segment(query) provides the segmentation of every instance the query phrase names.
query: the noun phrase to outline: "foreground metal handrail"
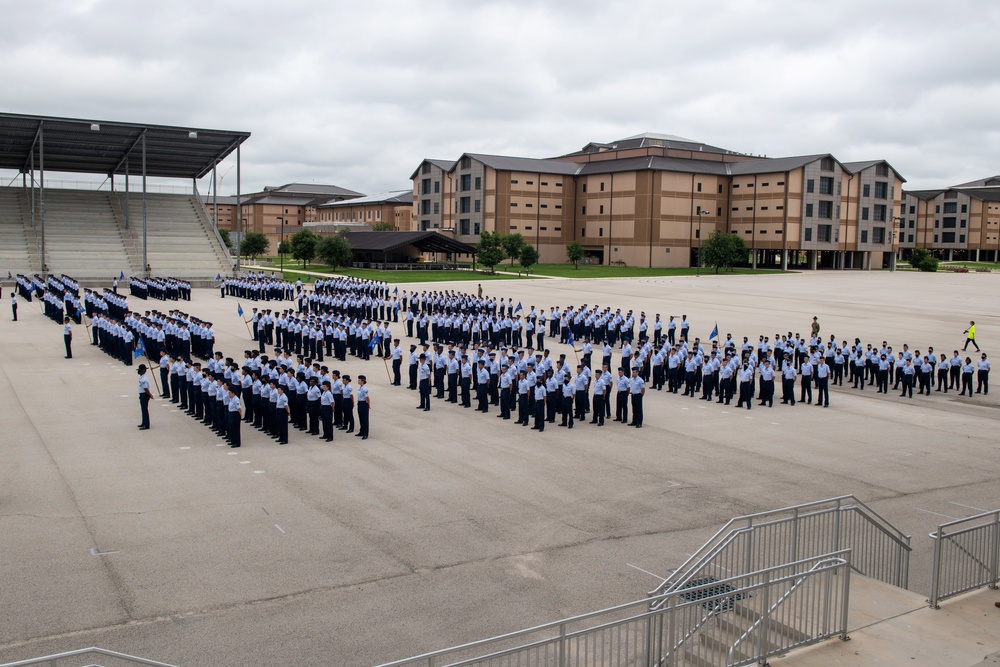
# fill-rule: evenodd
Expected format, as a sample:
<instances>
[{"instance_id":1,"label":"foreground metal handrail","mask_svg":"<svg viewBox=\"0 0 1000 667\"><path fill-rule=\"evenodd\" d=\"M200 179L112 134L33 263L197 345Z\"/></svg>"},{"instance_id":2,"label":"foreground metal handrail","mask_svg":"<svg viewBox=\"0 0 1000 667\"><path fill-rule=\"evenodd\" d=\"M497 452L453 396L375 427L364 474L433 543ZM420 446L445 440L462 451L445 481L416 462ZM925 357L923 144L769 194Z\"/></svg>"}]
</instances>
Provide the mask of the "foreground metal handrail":
<instances>
[{"instance_id":1,"label":"foreground metal handrail","mask_svg":"<svg viewBox=\"0 0 1000 667\"><path fill-rule=\"evenodd\" d=\"M933 541L931 588L928 602L932 608L937 608L940 601L971 590L987 585L995 590L1000 582L1000 509L941 524L929 536Z\"/></svg>"},{"instance_id":2,"label":"foreground metal handrail","mask_svg":"<svg viewBox=\"0 0 1000 667\"><path fill-rule=\"evenodd\" d=\"M769 554L775 551L755 542L755 535L760 532L766 539L786 541L780 553L787 553L787 562L837 549L855 547L851 566L863 574L905 589L908 584L909 557L911 550L910 537L891 524L875 510L853 495L838 497L737 517L730 520L656 588L648 593L651 598L682 587L708 567L712 567L716 558L740 539L744 539L745 553L733 565L737 574L761 569L762 564L755 562L755 554ZM891 562L880 562L888 554L871 547L866 540L858 540L858 544L851 544L853 524L848 520L841 520L844 516L860 518L863 527L872 530L893 546ZM814 522L826 533L803 535L811 528L815 531ZM774 538L764 533L770 528L777 534Z\"/></svg>"},{"instance_id":3,"label":"foreground metal handrail","mask_svg":"<svg viewBox=\"0 0 1000 667\"><path fill-rule=\"evenodd\" d=\"M713 665L724 667L728 664L725 651L737 635L721 633L712 623L707 628L703 622L706 609L735 612L739 604L761 604L767 629L779 622L785 629L776 643L758 642L757 649L737 664L749 664L769 655L838 635L846 639L850 554L849 549L664 594L668 602L655 611L648 608L648 600L640 600L494 637L383 664L379 667L439 667L502 666L545 664L572 667L595 664L610 666L675 664L680 651L709 651L705 646L723 642L727 648L712 654ZM768 599L780 597L789 587L806 597L797 614L778 619L772 616ZM804 579L816 579L817 584L806 589L800 588ZM691 633L688 629L699 625L709 641L702 641L697 628ZM585 627L573 627L586 622Z\"/></svg>"},{"instance_id":4,"label":"foreground metal handrail","mask_svg":"<svg viewBox=\"0 0 1000 667\"><path fill-rule=\"evenodd\" d=\"M68 658L94 654L128 661L134 664L152 667L176 667L176 666L161 662L137 657L98 647L91 647L42 657L3 664L0 667L26 667L32 665L38 665L47 664L51 667L56 667L57 661Z\"/></svg>"}]
</instances>

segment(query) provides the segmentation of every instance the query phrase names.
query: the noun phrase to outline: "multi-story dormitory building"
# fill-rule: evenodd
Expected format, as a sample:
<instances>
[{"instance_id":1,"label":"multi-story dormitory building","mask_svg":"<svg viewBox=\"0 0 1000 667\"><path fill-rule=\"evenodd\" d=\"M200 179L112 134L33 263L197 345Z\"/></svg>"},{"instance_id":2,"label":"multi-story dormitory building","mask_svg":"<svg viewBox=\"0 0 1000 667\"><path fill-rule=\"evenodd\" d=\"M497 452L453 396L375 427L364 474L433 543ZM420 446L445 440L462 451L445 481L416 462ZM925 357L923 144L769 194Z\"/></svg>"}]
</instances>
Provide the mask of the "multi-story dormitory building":
<instances>
[{"instance_id":1,"label":"multi-story dormitory building","mask_svg":"<svg viewBox=\"0 0 1000 667\"><path fill-rule=\"evenodd\" d=\"M893 213L901 208L903 177L884 160L844 163L827 154L772 159L744 154L669 135L644 134L606 144L592 142L579 151L550 159L525 158L465 153L455 161L425 159L413 174L413 230L440 230L473 245L483 231L517 232L539 249L542 262L565 262L565 244L578 239L594 262L652 267L693 266L700 242L717 229L742 236L758 266L858 268L893 266L899 238L893 231Z\"/></svg>"},{"instance_id":2,"label":"multi-story dormitory building","mask_svg":"<svg viewBox=\"0 0 1000 667\"><path fill-rule=\"evenodd\" d=\"M1000 261L1000 175L943 189L906 191L900 215L896 218L899 246L904 257L908 257L913 248L927 248L938 257L947 260Z\"/></svg>"}]
</instances>

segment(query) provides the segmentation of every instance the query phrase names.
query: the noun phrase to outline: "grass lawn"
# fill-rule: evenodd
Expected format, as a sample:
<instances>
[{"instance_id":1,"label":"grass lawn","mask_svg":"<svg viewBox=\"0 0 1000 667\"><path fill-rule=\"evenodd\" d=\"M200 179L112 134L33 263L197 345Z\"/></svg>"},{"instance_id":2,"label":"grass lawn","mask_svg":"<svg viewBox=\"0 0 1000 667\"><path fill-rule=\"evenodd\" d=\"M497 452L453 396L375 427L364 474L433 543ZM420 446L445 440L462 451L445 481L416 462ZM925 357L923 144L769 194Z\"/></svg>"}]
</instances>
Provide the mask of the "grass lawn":
<instances>
[{"instance_id":1,"label":"grass lawn","mask_svg":"<svg viewBox=\"0 0 1000 667\"><path fill-rule=\"evenodd\" d=\"M470 281L502 280L519 278L516 274L501 274L491 275L468 271L456 270L432 270L383 271L368 269L340 269L333 271L329 267L310 265L306 270L322 273L326 273L387 282L393 284L424 282ZM316 277L285 269L284 274L285 278L291 281L301 279L305 282Z\"/></svg>"},{"instance_id":2,"label":"grass lawn","mask_svg":"<svg viewBox=\"0 0 1000 667\"><path fill-rule=\"evenodd\" d=\"M692 276L697 274L697 268L653 268L593 265L580 265L577 269L571 264L542 264L531 267L532 275L572 278L615 278L638 277L671 276ZM751 274L768 274L781 273L781 270L756 270L737 268L731 273L723 271L718 275ZM498 274L509 272L516 276L518 268L524 273L520 266L516 264L512 267L508 264L496 266ZM707 275L715 275L713 269L702 268L701 273Z\"/></svg>"},{"instance_id":3,"label":"grass lawn","mask_svg":"<svg viewBox=\"0 0 1000 667\"><path fill-rule=\"evenodd\" d=\"M942 261L939 265L941 268L949 266L958 267L964 267L973 270L979 268L986 268L994 270L1000 270L1000 264L991 262L982 262L960 261L946 262Z\"/></svg>"}]
</instances>

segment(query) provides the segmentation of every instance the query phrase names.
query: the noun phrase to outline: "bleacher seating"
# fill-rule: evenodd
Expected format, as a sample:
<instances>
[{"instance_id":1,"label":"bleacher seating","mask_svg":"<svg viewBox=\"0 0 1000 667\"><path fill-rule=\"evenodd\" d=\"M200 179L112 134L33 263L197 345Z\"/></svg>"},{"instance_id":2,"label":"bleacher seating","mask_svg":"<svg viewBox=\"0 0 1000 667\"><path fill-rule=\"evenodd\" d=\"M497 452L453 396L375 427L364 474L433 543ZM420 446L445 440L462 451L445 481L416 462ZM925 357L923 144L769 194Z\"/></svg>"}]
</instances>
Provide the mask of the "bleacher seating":
<instances>
[{"instance_id":1,"label":"bleacher seating","mask_svg":"<svg viewBox=\"0 0 1000 667\"><path fill-rule=\"evenodd\" d=\"M133 192L129 198L129 217L126 225L124 193L50 188L44 192L45 220L45 262L50 272L68 274L79 278L108 280L122 272L127 275L142 274L142 196ZM172 276L191 280L208 279L231 271L231 263L213 230L204 207L197 196L147 193L147 260L154 276ZM0 187L0 271L31 273L41 271L40 252L36 230L40 228L40 210L36 217L36 228L31 227L29 194L19 187Z\"/></svg>"},{"instance_id":2,"label":"bleacher seating","mask_svg":"<svg viewBox=\"0 0 1000 667\"><path fill-rule=\"evenodd\" d=\"M215 235L204 207L196 196L153 193L147 193L147 259L154 275L184 278L206 278L231 272L231 265ZM129 197L130 229L137 242L141 254L142 197L133 193ZM124 195L116 195L120 207L121 214L124 218L125 202Z\"/></svg>"}]
</instances>

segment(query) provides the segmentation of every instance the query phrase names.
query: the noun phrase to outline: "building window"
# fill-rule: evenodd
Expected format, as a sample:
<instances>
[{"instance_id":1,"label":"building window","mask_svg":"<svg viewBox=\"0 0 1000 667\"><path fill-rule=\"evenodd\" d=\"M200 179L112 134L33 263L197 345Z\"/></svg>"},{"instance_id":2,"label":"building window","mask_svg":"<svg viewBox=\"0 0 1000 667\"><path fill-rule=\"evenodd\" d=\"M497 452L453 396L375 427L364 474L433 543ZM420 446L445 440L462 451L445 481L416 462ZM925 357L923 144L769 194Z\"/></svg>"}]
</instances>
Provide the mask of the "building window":
<instances>
[{"instance_id":1,"label":"building window","mask_svg":"<svg viewBox=\"0 0 1000 667\"><path fill-rule=\"evenodd\" d=\"M965 228L966 226L966 221L967 220L964 219L960 220L960 226L961 228Z\"/></svg>"},{"instance_id":2,"label":"building window","mask_svg":"<svg viewBox=\"0 0 1000 667\"><path fill-rule=\"evenodd\" d=\"M862 210L862 214L861 219L864 220L869 220L869 208L867 207L863 207Z\"/></svg>"},{"instance_id":3,"label":"building window","mask_svg":"<svg viewBox=\"0 0 1000 667\"><path fill-rule=\"evenodd\" d=\"M428 220L422 220L420 224L421 224L421 231L427 231L430 227L430 221Z\"/></svg>"},{"instance_id":4,"label":"building window","mask_svg":"<svg viewBox=\"0 0 1000 667\"><path fill-rule=\"evenodd\" d=\"M957 211L957 202L945 202L943 212L946 214L955 214Z\"/></svg>"},{"instance_id":5,"label":"building window","mask_svg":"<svg viewBox=\"0 0 1000 667\"><path fill-rule=\"evenodd\" d=\"M766 211L768 210L768 206L762 206L761 209L762 211Z\"/></svg>"},{"instance_id":6,"label":"building window","mask_svg":"<svg viewBox=\"0 0 1000 667\"><path fill-rule=\"evenodd\" d=\"M541 231L547 231L547 227L543 226L540 226L539 229Z\"/></svg>"},{"instance_id":7,"label":"building window","mask_svg":"<svg viewBox=\"0 0 1000 667\"><path fill-rule=\"evenodd\" d=\"M779 181L775 184L778 186L784 186L785 184L785 182L783 181Z\"/></svg>"},{"instance_id":8,"label":"building window","mask_svg":"<svg viewBox=\"0 0 1000 667\"><path fill-rule=\"evenodd\" d=\"M739 210L739 208L737 207L733 207L732 210L734 212L738 212Z\"/></svg>"},{"instance_id":9,"label":"building window","mask_svg":"<svg viewBox=\"0 0 1000 667\"><path fill-rule=\"evenodd\" d=\"M806 203L806 209L805 216L809 218L813 217L813 210L814 205L812 203L808 203L807 205Z\"/></svg>"},{"instance_id":10,"label":"building window","mask_svg":"<svg viewBox=\"0 0 1000 667\"><path fill-rule=\"evenodd\" d=\"M421 215L429 215L431 210L430 206L431 204L430 200L426 199L421 201Z\"/></svg>"},{"instance_id":11,"label":"building window","mask_svg":"<svg viewBox=\"0 0 1000 667\"><path fill-rule=\"evenodd\" d=\"M968 211L968 205L966 204L962 204L961 207L961 212L963 213L967 213ZM992 207L990 207L990 210L992 210Z\"/></svg>"},{"instance_id":12,"label":"building window","mask_svg":"<svg viewBox=\"0 0 1000 667\"><path fill-rule=\"evenodd\" d=\"M886 220L887 210L887 206L883 204L876 204L873 208L873 217L874 221L884 222Z\"/></svg>"},{"instance_id":13,"label":"building window","mask_svg":"<svg viewBox=\"0 0 1000 667\"><path fill-rule=\"evenodd\" d=\"M605 189L605 185L603 181L599 183L599 188L602 193Z\"/></svg>"},{"instance_id":14,"label":"building window","mask_svg":"<svg viewBox=\"0 0 1000 667\"><path fill-rule=\"evenodd\" d=\"M440 181L434 181L434 193L439 195L440 191Z\"/></svg>"},{"instance_id":15,"label":"building window","mask_svg":"<svg viewBox=\"0 0 1000 667\"><path fill-rule=\"evenodd\" d=\"M944 217L942 220L942 226L947 229L952 229L956 228L957 220L955 217Z\"/></svg>"},{"instance_id":16,"label":"building window","mask_svg":"<svg viewBox=\"0 0 1000 667\"><path fill-rule=\"evenodd\" d=\"M525 230L528 231L532 230L534 228L530 225L524 227Z\"/></svg>"},{"instance_id":17,"label":"building window","mask_svg":"<svg viewBox=\"0 0 1000 667\"><path fill-rule=\"evenodd\" d=\"M548 208L548 205L546 204L540 204L540 208Z\"/></svg>"},{"instance_id":18,"label":"building window","mask_svg":"<svg viewBox=\"0 0 1000 667\"><path fill-rule=\"evenodd\" d=\"M877 227L872 229L872 243L877 245L881 245L885 244L886 235L885 234L885 228L881 227Z\"/></svg>"},{"instance_id":19,"label":"building window","mask_svg":"<svg viewBox=\"0 0 1000 667\"><path fill-rule=\"evenodd\" d=\"M533 185L534 183L535 182L531 180L527 180L526 183L526 185Z\"/></svg>"},{"instance_id":20,"label":"building window","mask_svg":"<svg viewBox=\"0 0 1000 667\"><path fill-rule=\"evenodd\" d=\"M481 227L479 222L475 222L473 226L474 234L478 236L479 234L480 236Z\"/></svg>"},{"instance_id":21,"label":"building window","mask_svg":"<svg viewBox=\"0 0 1000 667\"><path fill-rule=\"evenodd\" d=\"M888 196L888 184L885 182L875 182L875 198L882 199L886 199Z\"/></svg>"},{"instance_id":22,"label":"building window","mask_svg":"<svg viewBox=\"0 0 1000 667\"><path fill-rule=\"evenodd\" d=\"M480 213L481 211L481 200L477 199L478 200L474 200L474 212L476 213Z\"/></svg>"},{"instance_id":23,"label":"building window","mask_svg":"<svg viewBox=\"0 0 1000 667\"><path fill-rule=\"evenodd\" d=\"M829 219L833 217L833 209L832 202L826 201L820 201L818 205L818 217L825 218Z\"/></svg>"},{"instance_id":24,"label":"building window","mask_svg":"<svg viewBox=\"0 0 1000 667\"><path fill-rule=\"evenodd\" d=\"M423 179L421 185L421 194L426 195L430 194L431 190L431 179Z\"/></svg>"},{"instance_id":25,"label":"building window","mask_svg":"<svg viewBox=\"0 0 1000 667\"><path fill-rule=\"evenodd\" d=\"M586 215L586 205L582 206L582 212L581 210L582 215Z\"/></svg>"},{"instance_id":26,"label":"building window","mask_svg":"<svg viewBox=\"0 0 1000 667\"><path fill-rule=\"evenodd\" d=\"M585 193L587 192L587 185L588 184L584 183L582 185L582 192Z\"/></svg>"},{"instance_id":27,"label":"building window","mask_svg":"<svg viewBox=\"0 0 1000 667\"><path fill-rule=\"evenodd\" d=\"M604 205L600 205L599 208L599 214L603 214L604 212Z\"/></svg>"},{"instance_id":28,"label":"building window","mask_svg":"<svg viewBox=\"0 0 1000 667\"><path fill-rule=\"evenodd\" d=\"M735 183L732 186L733 189L739 188L739 184Z\"/></svg>"},{"instance_id":29,"label":"building window","mask_svg":"<svg viewBox=\"0 0 1000 667\"><path fill-rule=\"evenodd\" d=\"M819 225L817 232L817 241L827 243L831 242L832 238L832 225Z\"/></svg>"},{"instance_id":30,"label":"building window","mask_svg":"<svg viewBox=\"0 0 1000 667\"><path fill-rule=\"evenodd\" d=\"M767 182L765 182L760 185L763 187L769 187L769 183Z\"/></svg>"},{"instance_id":31,"label":"building window","mask_svg":"<svg viewBox=\"0 0 1000 667\"><path fill-rule=\"evenodd\" d=\"M750 188L755 187L755 184L751 182L748 182L746 185L746 187Z\"/></svg>"},{"instance_id":32,"label":"building window","mask_svg":"<svg viewBox=\"0 0 1000 667\"><path fill-rule=\"evenodd\" d=\"M909 243L913 243L914 241L914 236L913 234L909 234L908 237L908 241Z\"/></svg>"},{"instance_id":33,"label":"building window","mask_svg":"<svg viewBox=\"0 0 1000 667\"><path fill-rule=\"evenodd\" d=\"M466 156L461 159L461 163L460 168L463 169L469 169L471 166L471 159L467 156Z\"/></svg>"},{"instance_id":34,"label":"building window","mask_svg":"<svg viewBox=\"0 0 1000 667\"><path fill-rule=\"evenodd\" d=\"M909 228L912 229L915 227L915 222L914 220L910 220L909 223Z\"/></svg>"},{"instance_id":35,"label":"building window","mask_svg":"<svg viewBox=\"0 0 1000 667\"><path fill-rule=\"evenodd\" d=\"M777 207L776 205L776 210L784 210L784 206L782 205L778 205Z\"/></svg>"},{"instance_id":36,"label":"building window","mask_svg":"<svg viewBox=\"0 0 1000 667\"><path fill-rule=\"evenodd\" d=\"M884 177L888 177L888 165L884 163L876 165L876 176Z\"/></svg>"},{"instance_id":37,"label":"building window","mask_svg":"<svg viewBox=\"0 0 1000 667\"><path fill-rule=\"evenodd\" d=\"M808 227L804 229L804 241L809 242L813 241L812 240L812 229Z\"/></svg>"},{"instance_id":38,"label":"building window","mask_svg":"<svg viewBox=\"0 0 1000 667\"><path fill-rule=\"evenodd\" d=\"M460 235L468 235L470 230L470 219L460 219Z\"/></svg>"},{"instance_id":39,"label":"building window","mask_svg":"<svg viewBox=\"0 0 1000 667\"><path fill-rule=\"evenodd\" d=\"M430 164L426 163L425 162L422 166L421 171L422 174L426 174L430 173Z\"/></svg>"},{"instance_id":40,"label":"building window","mask_svg":"<svg viewBox=\"0 0 1000 667\"><path fill-rule=\"evenodd\" d=\"M511 207L517 207L517 203L515 202L511 202Z\"/></svg>"},{"instance_id":41,"label":"building window","mask_svg":"<svg viewBox=\"0 0 1000 667\"><path fill-rule=\"evenodd\" d=\"M821 171L834 171L835 160L831 157L824 157L821 162Z\"/></svg>"},{"instance_id":42,"label":"building window","mask_svg":"<svg viewBox=\"0 0 1000 667\"><path fill-rule=\"evenodd\" d=\"M862 230L861 233L861 241L859 241L863 244L867 244L868 242L868 231L866 230Z\"/></svg>"},{"instance_id":43,"label":"building window","mask_svg":"<svg viewBox=\"0 0 1000 667\"><path fill-rule=\"evenodd\" d=\"M954 243L956 235L955 232L942 232L941 237L942 243Z\"/></svg>"},{"instance_id":44,"label":"building window","mask_svg":"<svg viewBox=\"0 0 1000 667\"><path fill-rule=\"evenodd\" d=\"M600 227L599 230L599 237L603 237L603 227Z\"/></svg>"},{"instance_id":45,"label":"building window","mask_svg":"<svg viewBox=\"0 0 1000 667\"><path fill-rule=\"evenodd\" d=\"M820 177L820 194L828 195L833 194L833 177Z\"/></svg>"},{"instance_id":46,"label":"building window","mask_svg":"<svg viewBox=\"0 0 1000 667\"><path fill-rule=\"evenodd\" d=\"M555 209L562 209L562 205L560 204L556 204L555 207Z\"/></svg>"},{"instance_id":47,"label":"building window","mask_svg":"<svg viewBox=\"0 0 1000 667\"><path fill-rule=\"evenodd\" d=\"M961 243L965 243L965 235L960 235L959 238L959 242Z\"/></svg>"},{"instance_id":48,"label":"building window","mask_svg":"<svg viewBox=\"0 0 1000 667\"><path fill-rule=\"evenodd\" d=\"M510 183L513 185L514 184L518 184L518 180L514 179L511 179Z\"/></svg>"},{"instance_id":49,"label":"building window","mask_svg":"<svg viewBox=\"0 0 1000 667\"><path fill-rule=\"evenodd\" d=\"M460 191L467 191L471 189L471 175L467 174L460 175Z\"/></svg>"},{"instance_id":50,"label":"building window","mask_svg":"<svg viewBox=\"0 0 1000 667\"><path fill-rule=\"evenodd\" d=\"M722 189L723 187L720 183L718 186L718 193L721 194L723 190Z\"/></svg>"},{"instance_id":51,"label":"building window","mask_svg":"<svg viewBox=\"0 0 1000 667\"><path fill-rule=\"evenodd\" d=\"M702 183L698 182L697 185L697 192L702 192Z\"/></svg>"},{"instance_id":52,"label":"building window","mask_svg":"<svg viewBox=\"0 0 1000 667\"><path fill-rule=\"evenodd\" d=\"M814 179L808 179L807 182L807 193L814 193L815 189L815 184Z\"/></svg>"},{"instance_id":53,"label":"building window","mask_svg":"<svg viewBox=\"0 0 1000 667\"><path fill-rule=\"evenodd\" d=\"M435 215L439 214L440 212L440 203L438 202L434 202L433 207L433 211Z\"/></svg>"},{"instance_id":54,"label":"building window","mask_svg":"<svg viewBox=\"0 0 1000 667\"><path fill-rule=\"evenodd\" d=\"M863 187L863 192L862 196L866 198L870 196L870 184L864 184Z\"/></svg>"},{"instance_id":55,"label":"building window","mask_svg":"<svg viewBox=\"0 0 1000 667\"><path fill-rule=\"evenodd\" d=\"M548 186L548 182L542 181L540 183L541 186Z\"/></svg>"},{"instance_id":56,"label":"building window","mask_svg":"<svg viewBox=\"0 0 1000 667\"><path fill-rule=\"evenodd\" d=\"M915 206L910 206L909 209L909 214L913 215L914 213L915 215Z\"/></svg>"},{"instance_id":57,"label":"building window","mask_svg":"<svg viewBox=\"0 0 1000 667\"><path fill-rule=\"evenodd\" d=\"M525 206L526 208L530 208L533 207L533 204L529 203L526 203Z\"/></svg>"},{"instance_id":58,"label":"building window","mask_svg":"<svg viewBox=\"0 0 1000 667\"><path fill-rule=\"evenodd\" d=\"M935 208L935 213L937 214L941 213L941 207L940 205L936 205Z\"/></svg>"}]
</instances>

